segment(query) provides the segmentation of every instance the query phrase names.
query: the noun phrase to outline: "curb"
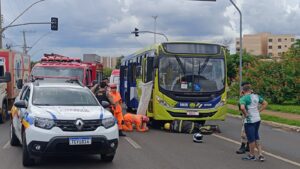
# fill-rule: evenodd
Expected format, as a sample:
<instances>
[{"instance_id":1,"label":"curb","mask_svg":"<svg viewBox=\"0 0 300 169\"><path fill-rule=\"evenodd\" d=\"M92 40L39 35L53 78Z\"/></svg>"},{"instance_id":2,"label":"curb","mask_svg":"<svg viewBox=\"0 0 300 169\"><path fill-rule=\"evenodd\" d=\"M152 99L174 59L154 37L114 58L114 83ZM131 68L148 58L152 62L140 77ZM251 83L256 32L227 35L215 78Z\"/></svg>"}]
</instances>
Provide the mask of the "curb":
<instances>
[{"instance_id":1,"label":"curb","mask_svg":"<svg viewBox=\"0 0 300 169\"><path fill-rule=\"evenodd\" d=\"M281 128L286 130L293 131L299 133L300 133L300 127L296 126L295 126L284 124L279 123L270 121L261 120L263 124L265 124L269 125L273 127ZM227 114L227 116L235 118L237 118L241 119L242 118L238 115Z\"/></svg>"}]
</instances>

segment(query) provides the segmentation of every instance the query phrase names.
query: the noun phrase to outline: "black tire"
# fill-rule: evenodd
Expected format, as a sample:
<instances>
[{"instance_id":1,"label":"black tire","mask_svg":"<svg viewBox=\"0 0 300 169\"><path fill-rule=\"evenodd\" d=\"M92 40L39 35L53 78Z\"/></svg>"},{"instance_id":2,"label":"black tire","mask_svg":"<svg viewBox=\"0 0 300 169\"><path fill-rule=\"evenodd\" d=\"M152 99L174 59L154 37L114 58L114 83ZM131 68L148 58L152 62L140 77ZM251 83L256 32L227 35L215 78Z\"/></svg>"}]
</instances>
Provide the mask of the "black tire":
<instances>
[{"instance_id":1,"label":"black tire","mask_svg":"<svg viewBox=\"0 0 300 169\"><path fill-rule=\"evenodd\" d=\"M16 146L20 145L20 142L15 134L15 132L12 122L11 123L10 135L11 139L10 142L11 146Z\"/></svg>"},{"instance_id":2,"label":"black tire","mask_svg":"<svg viewBox=\"0 0 300 169\"><path fill-rule=\"evenodd\" d=\"M3 104L2 102L2 108L0 114L0 124L5 122L7 118L8 111L7 106L8 105L4 102Z\"/></svg>"},{"instance_id":3,"label":"black tire","mask_svg":"<svg viewBox=\"0 0 300 169\"><path fill-rule=\"evenodd\" d=\"M112 162L114 158L115 154L115 153L111 154L101 154L101 160L105 162Z\"/></svg>"},{"instance_id":4,"label":"black tire","mask_svg":"<svg viewBox=\"0 0 300 169\"><path fill-rule=\"evenodd\" d=\"M22 163L23 161L23 166L27 167L32 166L36 163L35 162L34 159L30 157L30 155L28 151L28 146L27 148L25 133L22 135L23 154L23 159Z\"/></svg>"}]
</instances>

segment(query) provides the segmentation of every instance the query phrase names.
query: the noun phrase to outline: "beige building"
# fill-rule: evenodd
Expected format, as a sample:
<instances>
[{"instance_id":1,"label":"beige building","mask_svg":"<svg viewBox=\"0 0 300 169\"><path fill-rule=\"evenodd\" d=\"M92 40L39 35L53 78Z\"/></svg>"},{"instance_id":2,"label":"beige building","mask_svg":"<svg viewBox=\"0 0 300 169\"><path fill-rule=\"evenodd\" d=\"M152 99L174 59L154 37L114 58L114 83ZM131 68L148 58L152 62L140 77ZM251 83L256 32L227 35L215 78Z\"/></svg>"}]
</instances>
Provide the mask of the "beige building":
<instances>
[{"instance_id":1,"label":"beige building","mask_svg":"<svg viewBox=\"0 0 300 169\"><path fill-rule=\"evenodd\" d=\"M273 58L277 58L282 56L282 54L288 50L294 42L295 40L295 36L293 35L274 35L270 33L261 33L257 34L249 35L244 35L243 40L243 49L247 52L254 55L258 55L269 56ZM238 37L236 40L236 51L239 52L240 50L240 42Z\"/></svg>"},{"instance_id":2,"label":"beige building","mask_svg":"<svg viewBox=\"0 0 300 169\"><path fill-rule=\"evenodd\" d=\"M117 63L118 57L107 57L101 56L100 58L100 62L103 64L104 68L108 68L115 69L115 67Z\"/></svg>"},{"instance_id":3,"label":"beige building","mask_svg":"<svg viewBox=\"0 0 300 169\"><path fill-rule=\"evenodd\" d=\"M100 56L96 54L84 54L83 57L83 61L88 62L98 62L102 63L104 68L108 68L115 69L115 67L117 63L118 57L101 56Z\"/></svg>"}]
</instances>

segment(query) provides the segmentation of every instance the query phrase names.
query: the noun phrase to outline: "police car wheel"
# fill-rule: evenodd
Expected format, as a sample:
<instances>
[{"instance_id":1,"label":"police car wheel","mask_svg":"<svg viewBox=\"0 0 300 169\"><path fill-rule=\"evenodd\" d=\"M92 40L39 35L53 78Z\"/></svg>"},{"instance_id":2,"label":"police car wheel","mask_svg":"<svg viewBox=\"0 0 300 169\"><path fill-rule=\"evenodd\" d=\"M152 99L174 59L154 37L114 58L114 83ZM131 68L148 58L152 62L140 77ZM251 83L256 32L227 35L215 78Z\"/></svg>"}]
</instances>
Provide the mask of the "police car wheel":
<instances>
[{"instance_id":1,"label":"police car wheel","mask_svg":"<svg viewBox=\"0 0 300 169\"><path fill-rule=\"evenodd\" d=\"M24 133L22 137L23 153L23 159L22 163L23 161L23 166L27 167L29 166L33 166L35 163L34 159L31 158L29 153L28 151L28 147L27 147L25 134Z\"/></svg>"},{"instance_id":2,"label":"police car wheel","mask_svg":"<svg viewBox=\"0 0 300 169\"><path fill-rule=\"evenodd\" d=\"M11 125L10 134L11 137L10 140L11 138L10 142L11 146L16 146L20 145L20 143L16 135L15 134L14 128L12 122L11 124L10 127Z\"/></svg>"},{"instance_id":3,"label":"police car wheel","mask_svg":"<svg viewBox=\"0 0 300 169\"><path fill-rule=\"evenodd\" d=\"M0 112L0 124L5 122L6 120L7 110L7 106L4 102L2 105L2 110Z\"/></svg>"},{"instance_id":4,"label":"police car wheel","mask_svg":"<svg viewBox=\"0 0 300 169\"><path fill-rule=\"evenodd\" d=\"M112 162L114 158L115 154L116 153L112 154L101 154L101 160L105 162Z\"/></svg>"}]
</instances>

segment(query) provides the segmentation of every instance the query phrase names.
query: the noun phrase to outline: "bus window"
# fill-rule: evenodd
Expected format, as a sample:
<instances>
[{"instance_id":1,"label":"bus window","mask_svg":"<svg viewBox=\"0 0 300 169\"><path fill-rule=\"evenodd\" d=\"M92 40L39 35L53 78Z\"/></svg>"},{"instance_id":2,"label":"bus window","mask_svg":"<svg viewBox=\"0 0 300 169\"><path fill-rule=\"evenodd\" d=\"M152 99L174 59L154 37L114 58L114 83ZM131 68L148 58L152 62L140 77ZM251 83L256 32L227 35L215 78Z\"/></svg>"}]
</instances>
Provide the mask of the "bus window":
<instances>
[{"instance_id":1,"label":"bus window","mask_svg":"<svg viewBox=\"0 0 300 169\"><path fill-rule=\"evenodd\" d=\"M146 74L145 72L146 77L145 79L146 81L144 82L149 82L153 80L153 73L154 69L153 68L153 64L154 58L152 57L148 57L146 63Z\"/></svg>"},{"instance_id":2,"label":"bus window","mask_svg":"<svg viewBox=\"0 0 300 169\"><path fill-rule=\"evenodd\" d=\"M0 77L4 77L4 65L0 65Z\"/></svg>"}]
</instances>

